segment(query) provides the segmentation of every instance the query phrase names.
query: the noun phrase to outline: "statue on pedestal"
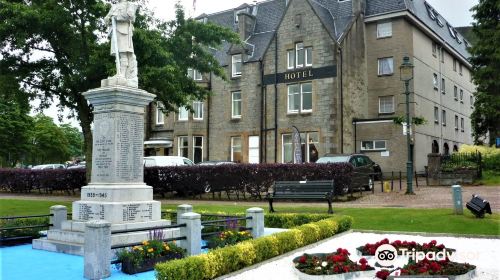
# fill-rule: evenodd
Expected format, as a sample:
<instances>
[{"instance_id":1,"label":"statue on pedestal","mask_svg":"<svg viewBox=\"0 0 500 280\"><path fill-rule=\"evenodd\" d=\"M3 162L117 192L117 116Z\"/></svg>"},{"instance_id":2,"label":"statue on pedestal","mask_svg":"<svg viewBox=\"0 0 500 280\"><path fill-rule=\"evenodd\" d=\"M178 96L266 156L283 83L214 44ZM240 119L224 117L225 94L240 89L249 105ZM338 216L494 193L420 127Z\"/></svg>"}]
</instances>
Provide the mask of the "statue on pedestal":
<instances>
[{"instance_id":1,"label":"statue on pedestal","mask_svg":"<svg viewBox=\"0 0 500 280\"><path fill-rule=\"evenodd\" d=\"M110 28L111 46L111 55L116 56L116 61L117 75L110 79L120 80L126 80L127 85L134 87L138 87L137 68L137 63L134 51L132 38L133 34L135 17L139 5L123 0L119 0L119 2L113 5L105 18L105 21Z\"/></svg>"}]
</instances>

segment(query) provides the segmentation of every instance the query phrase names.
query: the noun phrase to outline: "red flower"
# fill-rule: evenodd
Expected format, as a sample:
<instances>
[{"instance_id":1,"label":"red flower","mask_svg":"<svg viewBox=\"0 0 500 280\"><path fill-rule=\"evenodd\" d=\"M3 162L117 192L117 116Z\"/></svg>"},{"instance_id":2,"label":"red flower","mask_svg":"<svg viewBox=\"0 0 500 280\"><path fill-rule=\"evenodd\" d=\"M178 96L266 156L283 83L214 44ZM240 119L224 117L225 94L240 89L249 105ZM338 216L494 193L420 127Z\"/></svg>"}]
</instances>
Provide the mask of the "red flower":
<instances>
[{"instance_id":1,"label":"red flower","mask_svg":"<svg viewBox=\"0 0 500 280\"><path fill-rule=\"evenodd\" d=\"M430 265L430 269L434 272L440 271L441 270L441 266L436 262L432 262Z\"/></svg>"},{"instance_id":2,"label":"red flower","mask_svg":"<svg viewBox=\"0 0 500 280\"><path fill-rule=\"evenodd\" d=\"M435 240L431 240L430 243L431 245L435 246L437 243L437 241Z\"/></svg>"},{"instance_id":3,"label":"red flower","mask_svg":"<svg viewBox=\"0 0 500 280\"><path fill-rule=\"evenodd\" d=\"M359 261L359 263L363 265L364 263L366 265L367 264L367 260L365 258L361 258Z\"/></svg>"},{"instance_id":4,"label":"red flower","mask_svg":"<svg viewBox=\"0 0 500 280\"><path fill-rule=\"evenodd\" d=\"M387 270L381 270L376 273L376 277L383 280L386 280L387 278L390 274L391 273Z\"/></svg>"},{"instance_id":5,"label":"red flower","mask_svg":"<svg viewBox=\"0 0 500 280\"><path fill-rule=\"evenodd\" d=\"M427 272L428 270L424 267L423 267L418 270L420 274L421 272L422 274Z\"/></svg>"},{"instance_id":6,"label":"red flower","mask_svg":"<svg viewBox=\"0 0 500 280\"><path fill-rule=\"evenodd\" d=\"M372 247L372 248L369 249L369 255L375 255L376 251L376 249Z\"/></svg>"},{"instance_id":7,"label":"red flower","mask_svg":"<svg viewBox=\"0 0 500 280\"><path fill-rule=\"evenodd\" d=\"M409 271L405 269L401 269L400 271L401 275L408 275L409 273Z\"/></svg>"},{"instance_id":8,"label":"red flower","mask_svg":"<svg viewBox=\"0 0 500 280\"><path fill-rule=\"evenodd\" d=\"M346 258L344 257L346 256L340 255L335 255L332 257L332 261L335 263L340 262L344 262Z\"/></svg>"},{"instance_id":9,"label":"red flower","mask_svg":"<svg viewBox=\"0 0 500 280\"><path fill-rule=\"evenodd\" d=\"M301 256L299 259L299 263L303 263L302 264L306 263L307 259L307 257L305 256Z\"/></svg>"},{"instance_id":10,"label":"red flower","mask_svg":"<svg viewBox=\"0 0 500 280\"><path fill-rule=\"evenodd\" d=\"M349 272L349 267L348 266L344 266L343 269L343 270L345 273Z\"/></svg>"}]
</instances>

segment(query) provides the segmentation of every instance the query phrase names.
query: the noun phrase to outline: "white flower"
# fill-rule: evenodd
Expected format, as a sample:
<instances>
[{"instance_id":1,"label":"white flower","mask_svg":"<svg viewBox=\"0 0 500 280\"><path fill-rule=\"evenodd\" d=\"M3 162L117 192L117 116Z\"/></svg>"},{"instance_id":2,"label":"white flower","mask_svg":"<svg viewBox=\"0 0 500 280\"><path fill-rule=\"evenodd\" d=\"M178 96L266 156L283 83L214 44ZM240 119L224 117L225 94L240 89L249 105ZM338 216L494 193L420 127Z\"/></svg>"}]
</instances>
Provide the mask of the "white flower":
<instances>
[{"instance_id":1,"label":"white flower","mask_svg":"<svg viewBox=\"0 0 500 280\"><path fill-rule=\"evenodd\" d=\"M318 266L319 267L314 268L317 270L321 270L322 268Z\"/></svg>"},{"instance_id":2,"label":"white flower","mask_svg":"<svg viewBox=\"0 0 500 280\"><path fill-rule=\"evenodd\" d=\"M329 264L325 261L323 261L322 264L323 267L325 267Z\"/></svg>"}]
</instances>

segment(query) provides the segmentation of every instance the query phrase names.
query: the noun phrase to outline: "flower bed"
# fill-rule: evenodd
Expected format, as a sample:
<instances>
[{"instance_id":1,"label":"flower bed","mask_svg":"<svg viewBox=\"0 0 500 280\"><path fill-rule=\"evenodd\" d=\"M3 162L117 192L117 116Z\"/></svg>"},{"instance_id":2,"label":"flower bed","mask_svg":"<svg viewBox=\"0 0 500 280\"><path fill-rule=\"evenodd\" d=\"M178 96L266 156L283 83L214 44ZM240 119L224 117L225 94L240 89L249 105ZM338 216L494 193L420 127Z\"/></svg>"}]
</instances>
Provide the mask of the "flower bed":
<instances>
[{"instance_id":1,"label":"flower bed","mask_svg":"<svg viewBox=\"0 0 500 280\"><path fill-rule=\"evenodd\" d=\"M395 269L391 271L385 270L386 269L376 272L376 277L381 280L392 279L400 279L398 278L407 279L408 276L415 277L428 277L432 278L436 277L441 278L446 278L452 280L469 280L474 278L475 274L475 266L467 263L461 263L453 262L448 259L437 261L433 261L426 259L419 262L410 262L402 268Z\"/></svg>"},{"instance_id":2,"label":"flower bed","mask_svg":"<svg viewBox=\"0 0 500 280\"><path fill-rule=\"evenodd\" d=\"M133 247L130 249L125 249L117 252L118 260L122 262L122 272L129 274L133 274L146 271L153 270L156 263L163 262L175 259L182 259L185 255L185 250L175 245L175 243L168 243L158 240L153 240L149 241L143 241L142 245Z\"/></svg>"},{"instance_id":3,"label":"flower bed","mask_svg":"<svg viewBox=\"0 0 500 280\"><path fill-rule=\"evenodd\" d=\"M357 250L358 255L365 256L374 256L376 251L379 246L387 244L391 245L397 249L399 255L401 253L400 249L407 249L410 253L414 249L418 251L426 253L429 252L435 252L442 251L443 249L450 252L454 252L455 250L450 248L446 248L442 243L438 245L436 240L432 240L428 243L419 244L414 241L402 241L398 240L391 242L387 238L375 243L368 243L363 246L358 247Z\"/></svg>"},{"instance_id":4,"label":"flower bed","mask_svg":"<svg viewBox=\"0 0 500 280\"><path fill-rule=\"evenodd\" d=\"M249 231L226 230L211 238L208 242L208 247L211 249L216 248L220 248L231 245L234 245L240 242L247 240L252 239L252 237Z\"/></svg>"},{"instance_id":5,"label":"flower bed","mask_svg":"<svg viewBox=\"0 0 500 280\"><path fill-rule=\"evenodd\" d=\"M345 249L339 248L337 251L329 254L305 254L294 259L293 262L295 266L297 274L301 280L314 279L355 279L361 277L372 277L375 275L375 271L373 267L369 266L367 261L365 258L361 258L358 263L352 261L349 257L350 253Z\"/></svg>"}]
</instances>

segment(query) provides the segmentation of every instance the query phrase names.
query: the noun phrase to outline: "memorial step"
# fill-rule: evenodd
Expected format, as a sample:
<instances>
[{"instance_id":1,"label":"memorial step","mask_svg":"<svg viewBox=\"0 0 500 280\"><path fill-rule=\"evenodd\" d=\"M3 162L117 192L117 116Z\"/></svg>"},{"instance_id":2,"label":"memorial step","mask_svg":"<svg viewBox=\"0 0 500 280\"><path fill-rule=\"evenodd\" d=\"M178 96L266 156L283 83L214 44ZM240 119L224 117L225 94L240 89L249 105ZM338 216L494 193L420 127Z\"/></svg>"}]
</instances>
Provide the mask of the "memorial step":
<instances>
[{"instance_id":1,"label":"memorial step","mask_svg":"<svg viewBox=\"0 0 500 280\"><path fill-rule=\"evenodd\" d=\"M84 233L82 232L71 231L59 230L48 230L47 235L47 239L49 240L62 241L60 242L70 243L83 244L84 242Z\"/></svg>"},{"instance_id":2,"label":"memorial step","mask_svg":"<svg viewBox=\"0 0 500 280\"><path fill-rule=\"evenodd\" d=\"M35 249L48 251L68 254L75 255L83 256L84 251L83 248L83 244L70 243L66 242L59 241L53 240L49 240L46 238L42 238L38 239L34 239L32 244L32 248Z\"/></svg>"},{"instance_id":3,"label":"memorial step","mask_svg":"<svg viewBox=\"0 0 500 280\"><path fill-rule=\"evenodd\" d=\"M143 228L158 227L171 225L171 220L159 220L158 221L138 222L134 223L112 224L111 229L112 231L121 230L129 230ZM84 232L85 226L85 221L63 221L61 226L62 230Z\"/></svg>"}]
</instances>

